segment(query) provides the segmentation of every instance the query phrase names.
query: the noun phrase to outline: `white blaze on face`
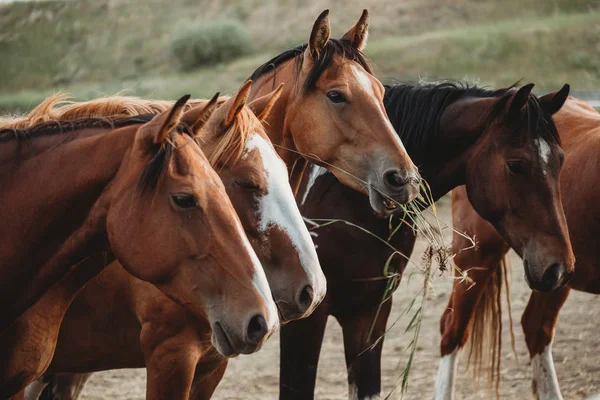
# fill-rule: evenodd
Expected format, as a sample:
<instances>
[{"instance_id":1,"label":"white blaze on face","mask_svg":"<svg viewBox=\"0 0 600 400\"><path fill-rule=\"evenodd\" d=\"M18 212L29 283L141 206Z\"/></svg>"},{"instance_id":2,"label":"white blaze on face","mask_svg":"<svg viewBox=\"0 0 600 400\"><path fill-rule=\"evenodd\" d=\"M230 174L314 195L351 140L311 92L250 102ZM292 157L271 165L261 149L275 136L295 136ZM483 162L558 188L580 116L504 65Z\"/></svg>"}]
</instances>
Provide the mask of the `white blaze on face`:
<instances>
[{"instance_id":1,"label":"white blaze on face","mask_svg":"<svg viewBox=\"0 0 600 400\"><path fill-rule=\"evenodd\" d=\"M327 173L329 171L325 168L311 163L310 168L309 177L304 193L302 197L301 205L305 205L304 204L311 189L314 184L319 177Z\"/></svg>"},{"instance_id":2,"label":"white blaze on face","mask_svg":"<svg viewBox=\"0 0 600 400\"><path fill-rule=\"evenodd\" d=\"M452 400L453 396L455 376L457 360L458 347L450 354L443 356L440 361L437 377L436 378L433 399L436 400Z\"/></svg>"},{"instance_id":3,"label":"white blaze on face","mask_svg":"<svg viewBox=\"0 0 600 400\"><path fill-rule=\"evenodd\" d=\"M263 268L254 250L250 244L238 218L235 218L236 223L236 227L242 239L243 244L251 258L255 273L253 277L253 284L258 293L261 295L268 313L266 322L269 332L275 329L279 323L278 311L275 303Z\"/></svg>"},{"instance_id":4,"label":"white blaze on face","mask_svg":"<svg viewBox=\"0 0 600 400\"><path fill-rule=\"evenodd\" d=\"M543 174L546 175L546 167L548 164L549 158L551 151L551 149L549 145L544 139L540 138L535 140L536 144L538 148L538 152L542 161Z\"/></svg>"},{"instance_id":5,"label":"white blaze on face","mask_svg":"<svg viewBox=\"0 0 600 400\"><path fill-rule=\"evenodd\" d=\"M287 169L285 163L280 159L271 143L258 134L254 134L248 139L246 151L250 152L255 149L259 151L263 162L265 173L265 179L267 183L266 194L259 198L259 231L265 232L272 227L277 227L287 234L292 244L298 253L301 264L309 280L313 284L314 298L319 300L324 296L326 289L326 280L319 263L316 251L307 228L304 223L293 194L289 183Z\"/></svg>"},{"instance_id":6,"label":"white blaze on face","mask_svg":"<svg viewBox=\"0 0 600 400\"><path fill-rule=\"evenodd\" d=\"M362 88L367 92L372 99L380 113L381 119L382 117L392 136L396 141L399 145L402 150L406 152L406 150L396 131L390 121L382 106L379 101L375 95L372 84L371 79L368 74L360 69L356 65L351 65L352 70Z\"/></svg>"},{"instance_id":7,"label":"white blaze on face","mask_svg":"<svg viewBox=\"0 0 600 400\"><path fill-rule=\"evenodd\" d=\"M540 400L544 400L548 399L559 400L563 399L559 386L554 365L552 354L552 343L545 347L542 353L534 356L531 361L533 372L534 387L537 391L537 395Z\"/></svg>"}]
</instances>

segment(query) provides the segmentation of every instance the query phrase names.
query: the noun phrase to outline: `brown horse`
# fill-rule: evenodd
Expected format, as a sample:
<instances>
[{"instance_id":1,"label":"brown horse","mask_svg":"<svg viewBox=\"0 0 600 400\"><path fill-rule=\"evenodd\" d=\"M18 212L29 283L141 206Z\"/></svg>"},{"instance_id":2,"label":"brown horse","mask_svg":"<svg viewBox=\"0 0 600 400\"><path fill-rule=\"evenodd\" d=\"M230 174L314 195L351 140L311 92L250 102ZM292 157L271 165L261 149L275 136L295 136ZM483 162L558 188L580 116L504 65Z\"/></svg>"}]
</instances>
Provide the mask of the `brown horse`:
<instances>
[{"instance_id":1,"label":"brown horse","mask_svg":"<svg viewBox=\"0 0 600 400\"><path fill-rule=\"evenodd\" d=\"M111 183L118 191L110 197L112 207L124 207L116 220L109 214L110 242L98 247L98 254L94 252L11 325L0 339L3 362L0 375L0 393L7 396L14 394L45 370L51 360L61 320L70 302L84 283L115 258L111 254L134 254L140 261L131 256L124 258L128 263L144 261L147 269L138 268L145 279L152 281L157 288L182 304L204 323L209 334L204 340L210 340L223 355L256 351L277 325L277 313L264 272L244 233L221 181L209 165L195 141L208 139L201 133L206 129L220 128L226 132L239 126L238 116L245 103L250 87L248 83L238 94L218 110L219 124L204 121L208 115L205 108L191 110L185 116L192 119L191 128L177 126L184 102L178 102L173 111L158 115L146 124L139 124L140 118L111 121L109 129L98 126L99 120L82 120L72 123L70 141L63 145L86 141L105 151L107 145L128 173L118 171ZM42 131L47 134L62 132L70 125L62 121ZM148 228L160 242L148 239L148 245L136 237L144 237ZM152 157L146 168L133 164L143 156ZM243 150L233 145L220 153L228 156ZM136 201L150 200L153 207L133 206ZM126 224L127 237L113 229L120 225ZM176 216L174 227L168 224L168 215ZM159 146L157 154L149 153L148 146ZM129 192L122 188L127 184L140 193ZM137 190L133 177L138 177L142 175ZM23 133L42 133L35 127ZM84 170L87 161L84 157L79 171ZM205 107L214 108L216 97ZM175 250L180 256L164 254ZM121 182L120 173L130 179ZM142 213L153 213L151 217L142 217ZM173 263L183 263L178 270ZM260 130L260 124L249 127ZM115 130L116 125L126 126Z\"/></svg>"},{"instance_id":2,"label":"brown horse","mask_svg":"<svg viewBox=\"0 0 600 400\"><path fill-rule=\"evenodd\" d=\"M223 179L236 209L245 214L241 218L245 230L267 273L271 288L283 321L300 318L311 312L323 298L326 285L312 242L289 190L289 184L283 178L279 157L272 158L259 138L267 140L260 120L266 118L281 93L281 87L251 105L258 118L249 110L240 109L238 125L224 131L222 126L214 126L206 130L214 133L202 135L202 148L211 155L211 161ZM72 120L84 118L128 117L143 114L156 114L172 107L173 101L140 99L135 97L113 96L82 102L69 101L67 95L52 95L26 116L6 119L3 125L15 128L56 120ZM261 161L252 156L249 160L239 160L242 152L251 152L251 147L245 148L246 144L262 149ZM194 99L185 104L188 111L197 106L206 106L207 101ZM183 121L192 124L203 108L184 115ZM253 85L249 80L237 95L245 94ZM211 124L218 124L224 117L211 119ZM218 99L218 104L223 104L227 98L223 97ZM222 168L224 164L229 165L227 169ZM274 247L268 243L278 243Z\"/></svg>"},{"instance_id":3,"label":"brown horse","mask_svg":"<svg viewBox=\"0 0 600 400\"><path fill-rule=\"evenodd\" d=\"M268 118L267 133L290 170L291 187L296 191L308 160L329 169L343 184L370 196L370 205L378 214L387 215L396 211L395 202L404 203L411 201L418 195L420 178L416 169L395 132L384 110L383 103L383 86L372 74L368 63L361 52L366 44L368 32L368 12L364 10L358 22L339 40L330 38L330 29L327 9L316 20L308 43L283 53L258 68L250 77L255 82L252 97L257 98L271 91L281 83L286 82L282 97Z\"/></svg>"},{"instance_id":4,"label":"brown horse","mask_svg":"<svg viewBox=\"0 0 600 400\"><path fill-rule=\"evenodd\" d=\"M191 290L206 279L193 271L206 261L189 262L185 255L195 254L194 243L198 242L198 249L206 249L196 231L222 225L224 219L231 224L237 220L228 201L221 205L209 200L205 206L214 210L215 219L201 218L183 230L176 229L168 218L181 219L177 202L193 201L199 195L207 195L209 189L195 179L173 175L171 163L181 159L192 168L203 168L204 159L198 147L186 146L184 151L175 151L174 143L182 146L194 138L174 132L185 101L180 101L175 108L137 130L126 128L112 134L75 141L77 134L67 126L44 124L25 130L6 129L0 132L0 162L4 166L0 181L2 192L0 200L4 218L0 235L0 256L3 261L0 267L0 332L4 331L15 319L76 264L91 253L103 253L109 246L130 272L142 279L160 283L163 291L177 298L197 313L203 313L205 303ZM139 250L156 248L156 244L193 236L179 255L149 257ZM224 225L215 232L216 243L232 234L238 241L234 244L241 246L246 239L237 229L235 225ZM254 312L274 320L264 307L271 307L270 295L268 301L256 308ZM141 233L158 225L165 227L150 239ZM218 182L214 184L214 192L224 194ZM232 265L241 268L244 262L236 258ZM241 249L245 257L251 257L255 253ZM151 211L155 218L139 218ZM37 188L35 197L29 192L32 187ZM213 318L221 318L217 307ZM164 176L165 184L155 188ZM188 193L198 186L198 194ZM266 291L266 282L261 277L260 281ZM256 262L257 273L264 273ZM194 154L200 158L197 163L192 159ZM181 195L174 192L175 188L182 191ZM205 171L201 176L213 174Z\"/></svg>"},{"instance_id":5,"label":"brown horse","mask_svg":"<svg viewBox=\"0 0 600 400\"><path fill-rule=\"evenodd\" d=\"M571 289L579 290L596 294L600 294L600 266L597 261L600 256L597 245L598 215L596 204L598 200L596 172L598 168L597 155L600 150L600 114L584 102L570 97L554 118L564 151L565 160L560 179L560 187L574 253L577 261L574 275L566 287L550 292L537 290L533 291L521 320L526 342L532 362L533 376L533 395L541 399L562 399L552 358L552 345L558 314ZM492 297L501 292L503 280L498 278L503 272L501 266L503 258L513 244L504 240L494 227L482 219L473 208L462 187L453 192L453 216L455 228L478 238L478 248L462 252L456 259L457 265L463 270L477 267L477 273L472 276L476 284L467 294L461 282L455 281L449 306L441 320L442 344L442 364L447 363L446 373L438 375L438 384L446 386L447 392L437 398L450 398L453 384L453 376L447 373L454 368L456 354L469 337L469 325L474 329L483 325L482 321L497 321L501 310L486 307L486 303L496 300ZM540 157L546 161L546 176L552 173L552 164L556 163L554 151L548 152L544 146L539 146ZM453 246L458 251L464 243L456 237ZM524 279L532 286L532 279L527 272ZM474 331L473 339L483 337ZM524 263L527 270L529 263L525 255ZM543 212L533 208L530 212Z\"/></svg>"},{"instance_id":6,"label":"brown horse","mask_svg":"<svg viewBox=\"0 0 600 400\"><path fill-rule=\"evenodd\" d=\"M137 367L147 366L148 372L148 397L188 398L193 379L192 396L196 398L209 397L217 386L228 361L206 345L206 337L210 332L206 323L196 318L161 294L152 286L133 277L117 265L113 265L79 294L67 315L61 331L57 353L49 371L59 370L68 363L67 371L85 371L126 366ZM280 290L273 293L278 304L299 301L298 307L304 306L304 313L309 313L323 297L324 278L313 280L321 274L313 244L294 200L284 165L269 142L258 118L247 108L242 108L240 117L246 124L239 124L239 130L225 135L217 128L213 134L204 134L200 139L206 153L218 168L220 175L250 237L257 238L253 243L271 281ZM224 114L225 103L208 122L204 130L220 127L219 113ZM280 94L278 89L265 109L254 109L260 119L264 119ZM219 152L230 151L230 147L243 149L243 153L233 157L218 157ZM307 272L312 280L309 291L315 290L305 296L295 288L305 288ZM93 331L80 343L81 336L71 337L74 328L81 334L93 325ZM303 266L317 268L303 273ZM115 335L96 327L108 327ZM64 351L74 354L63 358ZM80 346L91 346L82 352ZM298 318L303 313L290 314Z\"/></svg>"},{"instance_id":7,"label":"brown horse","mask_svg":"<svg viewBox=\"0 0 600 400\"><path fill-rule=\"evenodd\" d=\"M451 82L438 85L399 85L387 87L384 103L396 130L430 186L434 199L438 199L454 187L464 184L478 211L502 230L506 238L528 256L532 273L538 281L555 262L564 265L566 275L573 269L573 261L557 188L560 149L551 114L560 108L568 93L567 86L555 95L538 99L530 93L532 85L495 91L457 86ZM281 362L280 399L311 399L313 395L320 348L328 316L335 316L343 330L350 399L374 398L380 391L380 366L382 339L370 349L385 332L392 301L386 301L379 309L388 282L381 279L384 266L393 252L377 238L343 224L332 224L313 231L317 251L329 284L326 298L310 317L281 327ZM384 240L390 236L389 221L379 219L366 212L367 198L345 187L321 167L312 166L306 175L297 196L303 216L316 219L342 219L363 227ZM416 238L411 228L405 225L388 242L407 256L411 254ZM539 154L537 144L543 140L551 153L550 166ZM407 260L394 256L390 268L401 275ZM520 175L518 160L526 163L537 173ZM539 208L539 212L528 211L534 205ZM556 277L555 286L565 281Z\"/></svg>"}]
</instances>

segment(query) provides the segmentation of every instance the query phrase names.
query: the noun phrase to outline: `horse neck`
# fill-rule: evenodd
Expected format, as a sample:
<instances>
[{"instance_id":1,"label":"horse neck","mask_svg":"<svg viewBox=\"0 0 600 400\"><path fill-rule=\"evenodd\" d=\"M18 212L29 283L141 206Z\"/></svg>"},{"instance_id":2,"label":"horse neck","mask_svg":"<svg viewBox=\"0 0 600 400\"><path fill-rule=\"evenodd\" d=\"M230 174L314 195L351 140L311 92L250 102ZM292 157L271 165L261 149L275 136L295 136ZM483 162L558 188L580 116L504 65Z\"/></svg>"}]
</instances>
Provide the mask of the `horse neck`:
<instances>
[{"instance_id":1,"label":"horse neck","mask_svg":"<svg viewBox=\"0 0 600 400\"><path fill-rule=\"evenodd\" d=\"M296 193L300 184L307 162L297 151L294 141L294 136L295 132L292 132L287 122L287 116L298 106L295 100L299 97L302 84L298 81L297 72L294 67L295 63L294 58L277 68L274 75L271 73L261 78L254 84L253 89L252 98L257 98L270 92L282 83L288 82L284 87L280 97L270 112L264 125L266 133L273 144L278 154L286 164L290 177L290 182L293 192Z\"/></svg>"},{"instance_id":2,"label":"horse neck","mask_svg":"<svg viewBox=\"0 0 600 400\"><path fill-rule=\"evenodd\" d=\"M497 100L496 98L465 97L458 100L448 106L441 116L439 126L439 135L435 145L425 151L427 159L420 168L424 178L428 181L435 201L453 189L465 183L465 173L467 164L472 154L475 150L475 145L485 130L486 123L483 117L487 114L490 108Z\"/></svg>"},{"instance_id":3,"label":"horse neck","mask_svg":"<svg viewBox=\"0 0 600 400\"><path fill-rule=\"evenodd\" d=\"M101 135L74 140L63 144L59 147L21 162L10 173L0 177L0 185L5 189L0 200L0 206L6 213L0 233L0 241L5 244L0 250L0 259L2 259L0 287L7 295L2 298L13 300L5 304L0 300L0 313L4 313L8 320L33 304L48 287L66 274L72 266L93 251L107 247L105 220L108 203L99 200L114 177L132 145L136 129L129 127Z\"/></svg>"},{"instance_id":4,"label":"horse neck","mask_svg":"<svg viewBox=\"0 0 600 400\"><path fill-rule=\"evenodd\" d=\"M587 102L575 98L569 97L562 107L553 117L556 127L560 135L563 149L567 150L571 145L589 137L595 137L600 130L600 113L590 106Z\"/></svg>"},{"instance_id":5,"label":"horse neck","mask_svg":"<svg viewBox=\"0 0 600 400\"><path fill-rule=\"evenodd\" d=\"M79 210L84 216L115 175L126 153L132 146L136 131L135 127L128 127L93 136L82 137L62 144L52 150L23 161L16 166L11 173L5 175L1 181L7 189L0 202L11 208L20 210L14 218L16 223L23 225L35 224L44 230L44 225L60 224L61 214L72 214ZM36 187L36 195L22 198L23 188ZM80 134L85 135L84 129Z\"/></svg>"}]
</instances>

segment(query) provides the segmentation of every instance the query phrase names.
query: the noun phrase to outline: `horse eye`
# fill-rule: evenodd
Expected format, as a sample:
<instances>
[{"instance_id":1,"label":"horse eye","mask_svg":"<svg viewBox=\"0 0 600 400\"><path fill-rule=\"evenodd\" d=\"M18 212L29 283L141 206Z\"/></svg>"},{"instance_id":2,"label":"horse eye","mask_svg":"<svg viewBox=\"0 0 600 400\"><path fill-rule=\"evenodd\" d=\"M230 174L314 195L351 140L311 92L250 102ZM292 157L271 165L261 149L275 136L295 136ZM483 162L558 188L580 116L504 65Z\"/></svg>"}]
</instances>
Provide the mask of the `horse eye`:
<instances>
[{"instance_id":1,"label":"horse eye","mask_svg":"<svg viewBox=\"0 0 600 400\"><path fill-rule=\"evenodd\" d=\"M260 190L260 187L258 185L251 181L236 181L236 184L242 188L251 191L256 191Z\"/></svg>"},{"instance_id":2,"label":"horse eye","mask_svg":"<svg viewBox=\"0 0 600 400\"><path fill-rule=\"evenodd\" d=\"M522 162L518 161L508 161L507 163L507 167L508 167L511 173L518 175L522 175L526 173L526 169L524 164Z\"/></svg>"},{"instance_id":3,"label":"horse eye","mask_svg":"<svg viewBox=\"0 0 600 400\"><path fill-rule=\"evenodd\" d=\"M346 102L346 98L345 97L341 92L337 91L331 91L327 93L327 96L330 101L335 104L340 103Z\"/></svg>"},{"instance_id":4,"label":"horse eye","mask_svg":"<svg viewBox=\"0 0 600 400\"><path fill-rule=\"evenodd\" d=\"M171 199L173 203L176 207L180 209L185 210L193 209L198 207L198 203L196 197L191 194L174 194L176 195L171 195Z\"/></svg>"}]
</instances>

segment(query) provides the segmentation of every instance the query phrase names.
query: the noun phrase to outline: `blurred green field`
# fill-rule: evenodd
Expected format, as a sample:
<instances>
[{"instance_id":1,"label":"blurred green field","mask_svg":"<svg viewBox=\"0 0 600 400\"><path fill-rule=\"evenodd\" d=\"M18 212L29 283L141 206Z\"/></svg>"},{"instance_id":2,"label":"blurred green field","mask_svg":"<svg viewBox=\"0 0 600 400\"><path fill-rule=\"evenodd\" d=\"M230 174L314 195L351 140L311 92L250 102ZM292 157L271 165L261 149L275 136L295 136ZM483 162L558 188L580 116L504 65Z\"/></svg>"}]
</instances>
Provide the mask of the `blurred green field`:
<instances>
[{"instance_id":1,"label":"blurred green field","mask_svg":"<svg viewBox=\"0 0 600 400\"><path fill-rule=\"evenodd\" d=\"M172 99L189 92L196 97L209 97L217 91L231 93L262 63L282 50L306 41L315 18L323 8L330 8L333 34L339 37L366 6L371 12L371 31L366 53L375 64L376 75L384 81L430 80L448 78L461 79L498 87L508 85L520 79L537 83L538 92L554 90L567 81L576 90L600 90L600 3L596 0L449 0L441 2L436 0L320 1L194 0L135 0L66 1L21 2L0 4L0 112L19 112L29 109L51 93L64 90L82 100L125 90L127 94ZM220 18L238 21L252 38L250 53L231 62L222 63L184 72L171 51L172 41L184 27Z\"/></svg>"}]
</instances>

